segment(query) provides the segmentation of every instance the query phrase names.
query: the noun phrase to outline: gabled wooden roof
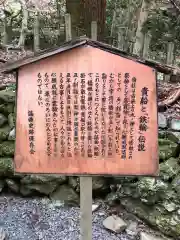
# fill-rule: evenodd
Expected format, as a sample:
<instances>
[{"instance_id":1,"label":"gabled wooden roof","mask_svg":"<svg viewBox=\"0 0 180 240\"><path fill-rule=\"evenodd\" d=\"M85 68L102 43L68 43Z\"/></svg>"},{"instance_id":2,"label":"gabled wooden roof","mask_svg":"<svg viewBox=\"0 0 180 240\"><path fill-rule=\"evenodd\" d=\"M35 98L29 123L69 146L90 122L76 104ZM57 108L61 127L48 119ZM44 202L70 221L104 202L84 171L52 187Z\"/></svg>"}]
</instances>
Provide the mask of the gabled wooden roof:
<instances>
[{"instance_id":1,"label":"gabled wooden roof","mask_svg":"<svg viewBox=\"0 0 180 240\"><path fill-rule=\"evenodd\" d=\"M9 73L16 70L21 67L38 61L42 59L47 58L52 56L78 47L87 45L97 48L101 49L101 50L109 52L120 56L137 62L141 64L144 64L153 68L160 72L167 74L172 74L177 75L175 74L180 74L180 69L174 68L176 67L166 65L153 61L145 59L143 59L134 55L130 55L123 51L104 43L96 41L86 38L79 38L72 41L66 42L62 45L58 47L43 51L40 51L40 52L14 62L10 62L6 64L0 69L0 73Z\"/></svg>"}]
</instances>

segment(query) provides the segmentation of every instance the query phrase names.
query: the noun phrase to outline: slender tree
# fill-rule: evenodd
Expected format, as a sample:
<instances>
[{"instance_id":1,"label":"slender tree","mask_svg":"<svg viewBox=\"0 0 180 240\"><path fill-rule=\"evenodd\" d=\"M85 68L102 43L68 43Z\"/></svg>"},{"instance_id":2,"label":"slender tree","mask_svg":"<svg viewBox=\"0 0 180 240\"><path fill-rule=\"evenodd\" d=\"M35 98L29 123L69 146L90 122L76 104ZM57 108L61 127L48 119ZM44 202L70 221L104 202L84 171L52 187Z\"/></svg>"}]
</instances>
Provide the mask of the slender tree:
<instances>
[{"instance_id":1,"label":"slender tree","mask_svg":"<svg viewBox=\"0 0 180 240\"><path fill-rule=\"evenodd\" d=\"M37 52L40 48L40 28L39 19L39 15L40 15L38 10L37 9L35 13L34 26L34 51Z\"/></svg>"},{"instance_id":2,"label":"slender tree","mask_svg":"<svg viewBox=\"0 0 180 240\"><path fill-rule=\"evenodd\" d=\"M28 12L26 4L24 0L20 0L21 5L22 9L22 14L23 14L21 27L21 31L18 45L19 47L23 47L25 46L26 32L27 34L28 24Z\"/></svg>"},{"instance_id":3,"label":"slender tree","mask_svg":"<svg viewBox=\"0 0 180 240\"><path fill-rule=\"evenodd\" d=\"M144 24L147 20L148 16L148 12L149 2L148 4L147 0L142 0L142 4L140 10L139 18L138 20L136 34L136 39L133 50L133 53L137 55L141 55L142 53L144 41L144 35L142 29Z\"/></svg>"}]
</instances>

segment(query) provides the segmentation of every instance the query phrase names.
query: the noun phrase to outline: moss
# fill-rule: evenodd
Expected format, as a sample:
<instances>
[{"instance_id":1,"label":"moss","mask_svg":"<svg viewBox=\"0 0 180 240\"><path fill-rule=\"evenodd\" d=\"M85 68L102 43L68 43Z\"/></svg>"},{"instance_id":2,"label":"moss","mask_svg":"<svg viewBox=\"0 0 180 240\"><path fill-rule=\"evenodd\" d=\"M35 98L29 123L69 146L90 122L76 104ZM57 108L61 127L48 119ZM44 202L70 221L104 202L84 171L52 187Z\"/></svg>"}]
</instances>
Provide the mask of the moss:
<instances>
[{"instance_id":1,"label":"moss","mask_svg":"<svg viewBox=\"0 0 180 240\"><path fill-rule=\"evenodd\" d=\"M4 126L7 122L7 118L1 113L0 114L0 127Z\"/></svg>"},{"instance_id":2,"label":"moss","mask_svg":"<svg viewBox=\"0 0 180 240\"><path fill-rule=\"evenodd\" d=\"M58 186L58 183L56 182L48 182L50 183L46 182L48 183L36 184L32 184L24 185L23 188L24 192L38 192L43 194L48 195L54 191Z\"/></svg>"},{"instance_id":3,"label":"moss","mask_svg":"<svg viewBox=\"0 0 180 240\"><path fill-rule=\"evenodd\" d=\"M14 156L15 144L13 141L4 141L6 142L2 142L0 145L0 155L1 157L6 156Z\"/></svg>"},{"instance_id":4,"label":"moss","mask_svg":"<svg viewBox=\"0 0 180 240\"><path fill-rule=\"evenodd\" d=\"M10 113L8 116L8 122L11 129L13 129L15 126L16 117L15 119L15 113Z\"/></svg>"},{"instance_id":5,"label":"moss","mask_svg":"<svg viewBox=\"0 0 180 240\"><path fill-rule=\"evenodd\" d=\"M176 238L180 236L180 220L177 220L176 216L175 214L171 215L173 214L168 214L164 215L160 215L156 217L156 224L158 228L166 234Z\"/></svg>"},{"instance_id":6,"label":"moss","mask_svg":"<svg viewBox=\"0 0 180 240\"><path fill-rule=\"evenodd\" d=\"M178 132L173 132L169 131L168 133L167 131L167 138L171 141L177 143L179 143L180 139L180 133Z\"/></svg>"},{"instance_id":7,"label":"moss","mask_svg":"<svg viewBox=\"0 0 180 240\"><path fill-rule=\"evenodd\" d=\"M50 193L50 198L53 200L60 200L64 202L65 204L70 205L75 205L79 204L79 197L77 193L70 187L67 185L63 185L59 186L51 195Z\"/></svg>"},{"instance_id":8,"label":"moss","mask_svg":"<svg viewBox=\"0 0 180 240\"><path fill-rule=\"evenodd\" d=\"M0 104L0 112L6 115L7 116L11 113L15 112L14 111L14 104L13 103L5 104L7 103L3 104Z\"/></svg>"},{"instance_id":9,"label":"moss","mask_svg":"<svg viewBox=\"0 0 180 240\"><path fill-rule=\"evenodd\" d=\"M179 239L180 233L180 221L177 215L172 213L168 213L164 208L164 207L160 205L152 206L148 206L142 203L138 200L130 199L131 198L126 198L124 199L120 199L121 204L129 211L133 213L151 225L157 228L162 232L174 238L175 239Z\"/></svg>"},{"instance_id":10,"label":"moss","mask_svg":"<svg viewBox=\"0 0 180 240\"><path fill-rule=\"evenodd\" d=\"M160 139L162 138L158 139L158 142L159 146L164 146L173 144L173 142L168 139Z\"/></svg>"},{"instance_id":11,"label":"moss","mask_svg":"<svg viewBox=\"0 0 180 240\"><path fill-rule=\"evenodd\" d=\"M161 139L162 138L163 139L167 137L167 132L165 131L159 131L158 134L158 138Z\"/></svg>"},{"instance_id":12,"label":"moss","mask_svg":"<svg viewBox=\"0 0 180 240\"><path fill-rule=\"evenodd\" d=\"M160 180L156 180L153 178L144 178L139 181L137 186L137 190L139 193L141 201L149 205L152 205L159 202L160 201L164 198L169 188L169 184L164 182L165 181Z\"/></svg>"},{"instance_id":13,"label":"moss","mask_svg":"<svg viewBox=\"0 0 180 240\"><path fill-rule=\"evenodd\" d=\"M7 125L2 128L0 128L0 142L7 140L10 132L10 127Z\"/></svg>"},{"instance_id":14,"label":"moss","mask_svg":"<svg viewBox=\"0 0 180 240\"><path fill-rule=\"evenodd\" d=\"M41 184L54 181L58 183L58 184L62 184L66 182L67 179L66 176L54 175L41 175L35 174L33 175L28 175L22 178L21 181L22 184Z\"/></svg>"},{"instance_id":15,"label":"moss","mask_svg":"<svg viewBox=\"0 0 180 240\"><path fill-rule=\"evenodd\" d=\"M101 177L93 177L92 180L92 187L93 191L103 191L107 189L108 187L107 182L107 178Z\"/></svg>"},{"instance_id":16,"label":"moss","mask_svg":"<svg viewBox=\"0 0 180 240\"><path fill-rule=\"evenodd\" d=\"M178 160L174 158L170 158L170 159L160 164L160 176L163 180L167 181L171 178L178 174L180 171L180 167L178 163Z\"/></svg>"},{"instance_id":17,"label":"moss","mask_svg":"<svg viewBox=\"0 0 180 240\"><path fill-rule=\"evenodd\" d=\"M11 158L0 158L0 177L3 177L12 176L14 172L13 167L13 159Z\"/></svg>"},{"instance_id":18,"label":"moss","mask_svg":"<svg viewBox=\"0 0 180 240\"><path fill-rule=\"evenodd\" d=\"M159 145L159 158L162 160L166 160L172 157L175 157L176 156L177 148L178 145L176 143L172 143L172 141L170 145L162 145L164 144Z\"/></svg>"},{"instance_id":19,"label":"moss","mask_svg":"<svg viewBox=\"0 0 180 240\"><path fill-rule=\"evenodd\" d=\"M7 103L11 103L15 102L15 98L16 94L14 91L8 90L10 91L5 90L1 90L3 91L0 91L0 101L3 102Z\"/></svg>"},{"instance_id":20,"label":"moss","mask_svg":"<svg viewBox=\"0 0 180 240\"><path fill-rule=\"evenodd\" d=\"M17 193L19 192L19 184L15 181L12 179L6 179L6 183L8 187L12 192Z\"/></svg>"},{"instance_id":21,"label":"moss","mask_svg":"<svg viewBox=\"0 0 180 240\"><path fill-rule=\"evenodd\" d=\"M177 193L180 198L180 175L177 175L174 179L172 183L173 190L174 188Z\"/></svg>"}]
</instances>

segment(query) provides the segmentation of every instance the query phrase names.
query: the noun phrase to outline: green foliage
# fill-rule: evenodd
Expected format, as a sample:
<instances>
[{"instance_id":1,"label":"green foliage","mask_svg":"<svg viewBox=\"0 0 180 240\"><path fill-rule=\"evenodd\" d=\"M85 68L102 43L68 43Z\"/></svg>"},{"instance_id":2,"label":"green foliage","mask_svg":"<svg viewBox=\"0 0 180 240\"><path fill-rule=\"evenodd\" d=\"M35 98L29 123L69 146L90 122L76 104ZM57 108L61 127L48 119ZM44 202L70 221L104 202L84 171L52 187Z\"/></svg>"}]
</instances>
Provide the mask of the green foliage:
<instances>
[{"instance_id":1,"label":"green foliage","mask_svg":"<svg viewBox=\"0 0 180 240\"><path fill-rule=\"evenodd\" d=\"M144 33L149 32L152 36L150 49L154 52L166 52L168 42L173 41L176 45L176 53L180 52L180 15L173 5L169 1L159 0L146 0L150 5L148 19L144 25L143 29ZM126 43L134 41L140 8L141 8L142 0L107 0L106 15L106 39L108 39L111 34L114 12L116 12L116 22L113 31L112 38L117 40L118 30L120 27ZM64 9L65 0L59 0L61 6L60 11L60 17L58 17L57 10L57 2L54 0L49 5L49 11L42 11L40 14L40 38L41 48L46 48L58 44L60 40L59 35L63 37L62 42L64 39L64 28L63 30L65 7ZM20 3L14 0L8 0L5 6L0 6L0 29L3 33L3 23L5 16L7 21L8 42L11 43L17 44L21 30L22 12ZM33 43L34 12L29 10L28 26L26 40L26 46L32 47ZM32 1L27 1L27 5L29 9L34 9ZM60 34L59 27L62 24L62 29Z\"/></svg>"},{"instance_id":2,"label":"green foliage","mask_svg":"<svg viewBox=\"0 0 180 240\"><path fill-rule=\"evenodd\" d=\"M144 26L143 31L146 32L150 32L152 37L151 42L151 46L152 50L158 50L163 51L164 49L164 45L165 45L169 42L173 42L176 44L176 48L180 50L180 40L179 42L180 36L180 16L176 14L177 13L173 11L168 9L162 9L158 8L160 9L154 9L150 11L148 19Z\"/></svg>"},{"instance_id":3,"label":"green foliage","mask_svg":"<svg viewBox=\"0 0 180 240\"><path fill-rule=\"evenodd\" d=\"M151 40L150 49L151 51L150 56L160 61L166 61L167 43L171 42L175 43L176 49L176 55L180 54L180 15L175 7L169 1L159 0L146 0L147 3L149 1L148 18L143 27L143 32L146 33L148 32L151 36ZM116 19L117 17L115 32L113 36L117 38L118 27L124 27L125 31L125 35L126 45L128 41L129 42L134 41L140 9L141 8L142 0L117 0ZM109 35L112 24L113 15L114 11L115 1L111 0L107 0L107 18L106 22Z\"/></svg>"},{"instance_id":4,"label":"green foliage","mask_svg":"<svg viewBox=\"0 0 180 240\"><path fill-rule=\"evenodd\" d=\"M16 91L16 84L14 83L11 84L6 87L7 92L8 91Z\"/></svg>"}]
</instances>

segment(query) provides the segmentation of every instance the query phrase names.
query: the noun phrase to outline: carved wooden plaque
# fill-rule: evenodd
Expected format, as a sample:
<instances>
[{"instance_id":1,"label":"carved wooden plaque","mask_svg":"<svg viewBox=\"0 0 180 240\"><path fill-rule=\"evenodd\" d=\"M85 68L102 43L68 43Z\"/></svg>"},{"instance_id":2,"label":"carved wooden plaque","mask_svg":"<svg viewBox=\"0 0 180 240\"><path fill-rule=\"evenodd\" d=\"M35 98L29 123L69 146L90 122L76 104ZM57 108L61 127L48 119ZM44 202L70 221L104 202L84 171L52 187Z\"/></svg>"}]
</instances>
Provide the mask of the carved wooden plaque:
<instances>
[{"instance_id":1,"label":"carved wooden plaque","mask_svg":"<svg viewBox=\"0 0 180 240\"><path fill-rule=\"evenodd\" d=\"M51 173L81 175L91 174L104 175L158 175L158 156L157 152L158 142L156 87L156 72L152 68L93 47L88 46L77 48L36 62L25 66L19 69L18 78L17 111L15 164L15 171L20 173Z\"/></svg>"}]
</instances>

